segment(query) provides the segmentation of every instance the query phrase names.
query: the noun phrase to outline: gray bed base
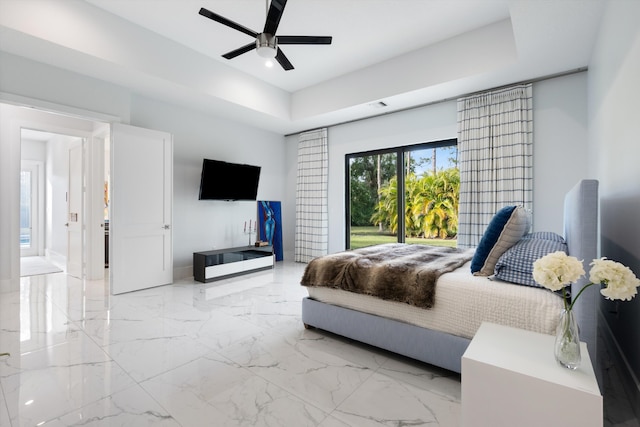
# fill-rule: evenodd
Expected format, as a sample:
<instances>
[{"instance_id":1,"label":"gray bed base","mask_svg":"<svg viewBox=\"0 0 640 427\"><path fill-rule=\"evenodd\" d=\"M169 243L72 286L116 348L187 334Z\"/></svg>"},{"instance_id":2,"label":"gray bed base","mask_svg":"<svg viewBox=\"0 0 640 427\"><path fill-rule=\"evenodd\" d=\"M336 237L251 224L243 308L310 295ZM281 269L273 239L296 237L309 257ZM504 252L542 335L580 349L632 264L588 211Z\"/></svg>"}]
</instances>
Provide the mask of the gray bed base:
<instances>
[{"instance_id":1,"label":"gray bed base","mask_svg":"<svg viewBox=\"0 0 640 427\"><path fill-rule=\"evenodd\" d=\"M405 356L459 373L461 372L461 358L470 342L469 339L412 325L406 323L321 302L305 297L302 301L302 321L307 326L324 330ZM569 254L582 260L587 273L591 260L597 257L598 223L598 180L582 180L566 194L564 208L564 233L569 249ZM583 293L574 307L580 329L581 340L587 343L589 354L594 367L598 366L596 348L597 326L600 296L596 286L592 286ZM574 296L588 282L586 277L571 286ZM599 379L599 369L595 372Z\"/></svg>"},{"instance_id":2,"label":"gray bed base","mask_svg":"<svg viewBox=\"0 0 640 427\"><path fill-rule=\"evenodd\" d=\"M305 297L302 302L302 317L305 325L316 327L361 342L456 372L461 372L461 357L471 340L439 331L424 328L398 321L324 303Z\"/></svg>"}]
</instances>

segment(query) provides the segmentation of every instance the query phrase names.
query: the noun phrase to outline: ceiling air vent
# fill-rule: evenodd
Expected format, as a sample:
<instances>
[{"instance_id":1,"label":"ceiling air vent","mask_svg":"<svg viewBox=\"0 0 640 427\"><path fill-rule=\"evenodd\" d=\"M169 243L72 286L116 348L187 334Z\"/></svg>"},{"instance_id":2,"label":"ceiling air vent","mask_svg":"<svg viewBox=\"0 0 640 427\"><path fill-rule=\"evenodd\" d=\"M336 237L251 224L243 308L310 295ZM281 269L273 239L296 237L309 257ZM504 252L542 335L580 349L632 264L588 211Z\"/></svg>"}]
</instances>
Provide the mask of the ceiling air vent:
<instances>
[{"instance_id":1,"label":"ceiling air vent","mask_svg":"<svg viewBox=\"0 0 640 427\"><path fill-rule=\"evenodd\" d=\"M368 105L373 108L383 108L387 107L387 105L386 103L382 101L377 101L379 102L375 102L368 104Z\"/></svg>"}]
</instances>

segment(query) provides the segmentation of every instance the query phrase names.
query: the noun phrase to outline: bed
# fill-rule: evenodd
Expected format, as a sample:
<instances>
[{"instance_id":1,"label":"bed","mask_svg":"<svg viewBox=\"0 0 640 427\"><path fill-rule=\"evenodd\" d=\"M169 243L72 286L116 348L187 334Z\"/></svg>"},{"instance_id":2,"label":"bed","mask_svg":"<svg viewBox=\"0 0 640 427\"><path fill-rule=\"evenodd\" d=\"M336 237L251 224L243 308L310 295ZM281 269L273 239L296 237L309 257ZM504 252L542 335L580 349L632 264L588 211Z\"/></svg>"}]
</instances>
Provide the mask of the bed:
<instances>
[{"instance_id":1,"label":"bed","mask_svg":"<svg viewBox=\"0 0 640 427\"><path fill-rule=\"evenodd\" d=\"M317 282L307 280L307 271L316 260L308 264L301 284L308 287L309 296L302 299L302 320L306 328L317 328L459 373L461 369L461 358L477 329L484 320L553 335L563 300L558 295L538 287L517 285L490 277L471 274L471 266L476 260L475 255L472 260L459 262L460 266L441 274L436 280L435 302L426 308L407 303L403 298L382 299L371 295L367 291L337 289L333 286L319 286ZM591 260L597 257L598 209L598 182L594 180L581 180L564 197L564 239L569 254L583 261L586 272ZM574 306L582 341L586 342L592 363L597 364L596 341L599 295L598 289L591 287L585 290ZM584 277L571 286L571 294L575 296L588 281ZM515 242L509 242L508 247L514 249L526 240L522 234L512 237ZM484 248L483 242L489 231L490 225L474 254ZM505 248L499 255L507 253Z\"/></svg>"}]
</instances>

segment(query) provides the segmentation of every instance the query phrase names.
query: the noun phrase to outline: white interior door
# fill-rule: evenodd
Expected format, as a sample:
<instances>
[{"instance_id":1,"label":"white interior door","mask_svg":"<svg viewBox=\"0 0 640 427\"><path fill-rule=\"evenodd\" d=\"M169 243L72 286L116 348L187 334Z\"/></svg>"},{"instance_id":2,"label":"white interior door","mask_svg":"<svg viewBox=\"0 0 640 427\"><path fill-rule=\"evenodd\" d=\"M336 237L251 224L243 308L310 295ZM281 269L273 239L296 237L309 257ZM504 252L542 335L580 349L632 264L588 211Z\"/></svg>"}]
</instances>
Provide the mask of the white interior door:
<instances>
[{"instance_id":1,"label":"white interior door","mask_svg":"<svg viewBox=\"0 0 640 427\"><path fill-rule=\"evenodd\" d=\"M85 236L86 240L85 263L85 279L90 280L104 279L105 274L105 253L107 234L105 227L105 218L106 202L105 193L106 189L105 164L105 142L108 141L110 128L109 124L99 124L97 129L93 131L90 140L86 148L86 155L87 159L85 175L88 189L85 201L86 210L85 217Z\"/></svg>"},{"instance_id":2,"label":"white interior door","mask_svg":"<svg viewBox=\"0 0 640 427\"><path fill-rule=\"evenodd\" d=\"M118 294L171 283L173 279L172 225L172 189L173 151L172 136L168 133L113 123L111 133L111 158L110 229L109 262L111 294Z\"/></svg>"},{"instance_id":3,"label":"white interior door","mask_svg":"<svg viewBox=\"0 0 640 427\"><path fill-rule=\"evenodd\" d=\"M83 234L84 214L84 170L83 141L79 140L71 143L69 150L69 163L66 225L67 229L67 274L78 278L82 278L83 272L84 238Z\"/></svg>"}]
</instances>

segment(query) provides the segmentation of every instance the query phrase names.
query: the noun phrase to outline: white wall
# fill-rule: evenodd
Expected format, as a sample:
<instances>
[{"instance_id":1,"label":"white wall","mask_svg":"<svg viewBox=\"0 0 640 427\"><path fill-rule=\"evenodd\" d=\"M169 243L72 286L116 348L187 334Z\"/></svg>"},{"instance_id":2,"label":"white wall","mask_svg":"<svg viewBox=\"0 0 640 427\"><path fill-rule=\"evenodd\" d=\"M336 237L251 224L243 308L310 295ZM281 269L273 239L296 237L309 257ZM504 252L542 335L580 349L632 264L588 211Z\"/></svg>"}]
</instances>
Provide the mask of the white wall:
<instances>
[{"instance_id":1,"label":"white wall","mask_svg":"<svg viewBox=\"0 0 640 427\"><path fill-rule=\"evenodd\" d=\"M241 201L231 202L198 200L199 184L203 158L250 164L262 167L258 192L258 200L284 201L284 173L285 165L284 136L246 126L197 112L161 103L143 97L133 96L131 108L131 120L133 125L166 131L174 135L174 277L187 277L192 275L192 252L248 245L248 236L243 234L243 222L257 219L257 206L255 202Z\"/></svg>"},{"instance_id":2,"label":"white wall","mask_svg":"<svg viewBox=\"0 0 640 427\"><path fill-rule=\"evenodd\" d=\"M562 214L565 193L569 190L581 179L594 177L595 173L588 169L587 72L537 82L533 86L534 120L534 160L533 231L553 231L559 234L563 233Z\"/></svg>"},{"instance_id":3,"label":"white wall","mask_svg":"<svg viewBox=\"0 0 640 427\"><path fill-rule=\"evenodd\" d=\"M130 94L124 88L82 75L57 68L4 52L0 52L0 90L8 94L36 99L66 107L66 111L72 113L79 109L86 110L119 118L124 122L129 121L129 102Z\"/></svg>"},{"instance_id":4,"label":"white wall","mask_svg":"<svg viewBox=\"0 0 640 427\"><path fill-rule=\"evenodd\" d=\"M628 265L640 278L640 227L637 222L640 215L640 169L637 164L640 157L640 112L637 99L640 95L640 21L640 2L633 0L616 0L608 3L589 68L588 88L589 92L589 142L590 148L589 169L595 173L600 181L601 217L601 255ZM603 313L635 379L635 383L630 387L636 408L640 408L640 309L640 296L622 303L603 300ZM621 374L624 381L631 381L632 375Z\"/></svg>"},{"instance_id":5,"label":"white wall","mask_svg":"<svg viewBox=\"0 0 640 427\"><path fill-rule=\"evenodd\" d=\"M539 231L553 231L562 235L562 214L564 193L578 181L589 176L586 159L587 132L586 87L586 73L579 73L535 83L533 87L534 99L534 230ZM332 127L328 129L329 152L329 253L343 250L345 246L345 196L344 191L346 154L391 147L448 139L457 137L457 112L456 101L449 101L423 107ZM295 222L295 163L297 135L287 136L287 205L286 222ZM293 231L286 235L290 250L293 250Z\"/></svg>"},{"instance_id":6,"label":"white wall","mask_svg":"<svg viewBox=\"0 0 640 427\"><path fill-rule=\"evenodd\" d=\"M21 146L21 160L32 160L37 161L46 162L46 143L43 141L38 141L26 139L22 139Z\"/></svg>"}]
</instances>

